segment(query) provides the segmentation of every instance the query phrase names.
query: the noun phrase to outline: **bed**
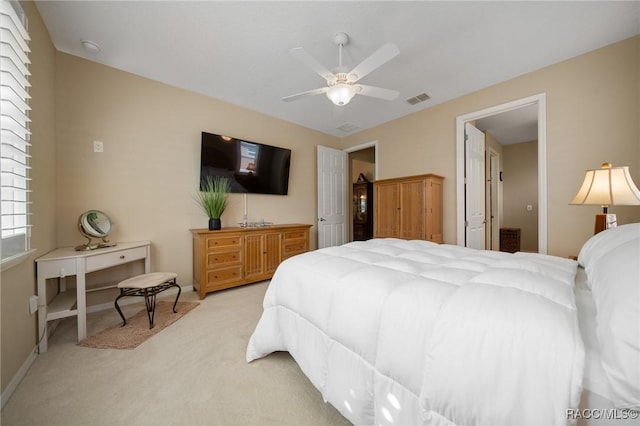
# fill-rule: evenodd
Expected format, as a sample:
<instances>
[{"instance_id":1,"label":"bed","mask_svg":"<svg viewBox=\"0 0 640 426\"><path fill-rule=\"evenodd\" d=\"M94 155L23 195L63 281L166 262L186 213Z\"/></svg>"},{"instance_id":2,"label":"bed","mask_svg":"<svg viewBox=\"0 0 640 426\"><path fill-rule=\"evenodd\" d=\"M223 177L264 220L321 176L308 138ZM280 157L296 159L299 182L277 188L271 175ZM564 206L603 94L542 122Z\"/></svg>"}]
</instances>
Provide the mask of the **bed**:
<instances>
[{"instance_id":1,"label":"bed","mask_svg":"<svg viewBox=\"0 0 640 426\"><path fill-rule=\"evenodd\" d=\"M492 425L534 425L571 424L581 419L580 400L585 382L595 390L598 379L608 384L596 393L620 408L640 408L639 337L640 224L621 226L594 236L581 250L578 261L536 254L481 251L456 246L395 239L376 239L317 250L288 259L279 266L264 297L264 311L248 344L246 358L250 362L276 351L288 351L323 397L354 424L419 425L483 424ZM591 322L582 320L576 296L576 278L582 279L580 298L591 297ZM602 367L600 376L590 375L595 365ZM586 332L591 333L585 351Z\"/></svg>"}]
</instances>

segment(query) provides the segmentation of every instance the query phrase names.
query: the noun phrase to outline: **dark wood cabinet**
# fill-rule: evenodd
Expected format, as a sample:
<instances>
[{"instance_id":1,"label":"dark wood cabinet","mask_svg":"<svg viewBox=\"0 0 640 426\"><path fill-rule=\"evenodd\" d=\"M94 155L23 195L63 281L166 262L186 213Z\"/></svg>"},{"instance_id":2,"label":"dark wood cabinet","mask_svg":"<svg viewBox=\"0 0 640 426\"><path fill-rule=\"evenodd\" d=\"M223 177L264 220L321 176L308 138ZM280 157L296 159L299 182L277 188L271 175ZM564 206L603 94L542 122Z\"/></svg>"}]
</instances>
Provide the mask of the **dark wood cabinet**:
<instances>
[{"instance_id":1,"label":"dark wood cabinet","mask_svg":"<svg viewBox=\"0 0 640 426\"><path fill-rule=\"evenodd\" d=\"M354 241L361 241L371 239L373 236L373 185L371 182L353 183L353 237Z\"/></svg>"}]
</instances>

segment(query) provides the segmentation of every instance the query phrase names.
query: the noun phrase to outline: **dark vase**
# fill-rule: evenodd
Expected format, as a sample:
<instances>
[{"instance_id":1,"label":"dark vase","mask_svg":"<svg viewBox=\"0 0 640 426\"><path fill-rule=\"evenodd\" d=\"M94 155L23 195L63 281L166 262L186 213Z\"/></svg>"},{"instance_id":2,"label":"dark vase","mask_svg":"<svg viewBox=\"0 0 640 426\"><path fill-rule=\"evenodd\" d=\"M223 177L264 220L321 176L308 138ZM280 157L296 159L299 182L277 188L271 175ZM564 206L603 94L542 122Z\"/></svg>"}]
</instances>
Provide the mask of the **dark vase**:
<instances>
[{"instance_id":1,"label":"dark vase","mask_svg":"<svg viewBox=\"0 0 640 426\"><path fill-rule=\"evenodd\" d=\"M211 230L220 230L221 228L221 219L219 218L210 218L209 220L209 224L208 229Z\"/></svg>"}]
</instances>

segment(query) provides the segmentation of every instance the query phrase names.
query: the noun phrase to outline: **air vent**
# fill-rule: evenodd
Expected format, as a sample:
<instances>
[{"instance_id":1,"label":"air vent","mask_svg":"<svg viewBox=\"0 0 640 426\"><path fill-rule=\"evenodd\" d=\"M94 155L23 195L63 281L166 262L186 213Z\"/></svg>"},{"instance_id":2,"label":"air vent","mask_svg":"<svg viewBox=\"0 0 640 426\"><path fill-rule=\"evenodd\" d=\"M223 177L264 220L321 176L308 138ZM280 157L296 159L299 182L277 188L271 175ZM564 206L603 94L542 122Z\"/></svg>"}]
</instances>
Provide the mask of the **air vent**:
<instances>
[{"instance_id":1,"label":"air vent","mask_svg":"<svg viewBox=\"0 0 640 426\"><path fill-rule=\"evenodd\" d=\"M406 99L406 102L412 105L415 105L430 99L430 96L425 93L422 93L417 95L410 98Z\"/></svg>"},{"instance_id":2,"label":"air vent","mask_svg":"<svg viewBox=\"0 0 640 426\"><path fill-rule=\"evenodd\" d=\"M339 130L340 130L345 133L349 133L359 129L360 128L356 125L352 123L344 123L344 124L336 128Z\"/></svg>"}]
</instances>

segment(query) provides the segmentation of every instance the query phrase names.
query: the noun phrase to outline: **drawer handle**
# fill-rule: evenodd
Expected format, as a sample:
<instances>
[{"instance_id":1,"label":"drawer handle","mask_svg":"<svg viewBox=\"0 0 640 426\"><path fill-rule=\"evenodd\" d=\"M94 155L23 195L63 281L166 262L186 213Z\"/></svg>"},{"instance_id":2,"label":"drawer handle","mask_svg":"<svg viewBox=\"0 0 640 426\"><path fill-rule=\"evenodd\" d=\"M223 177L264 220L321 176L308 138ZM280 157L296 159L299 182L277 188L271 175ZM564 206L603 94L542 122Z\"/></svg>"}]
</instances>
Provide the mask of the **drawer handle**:
<instances>
[{"instance_id":1,"label":"drawer handle","mask_svg":"<svg viewBox=\"0 0 640 426\"><path fill-rule=\"evenodd\" d=\"M125 255L120 255L120 259L124 259L123 260L125 259Z\"/></svg>"}]
</instances>

